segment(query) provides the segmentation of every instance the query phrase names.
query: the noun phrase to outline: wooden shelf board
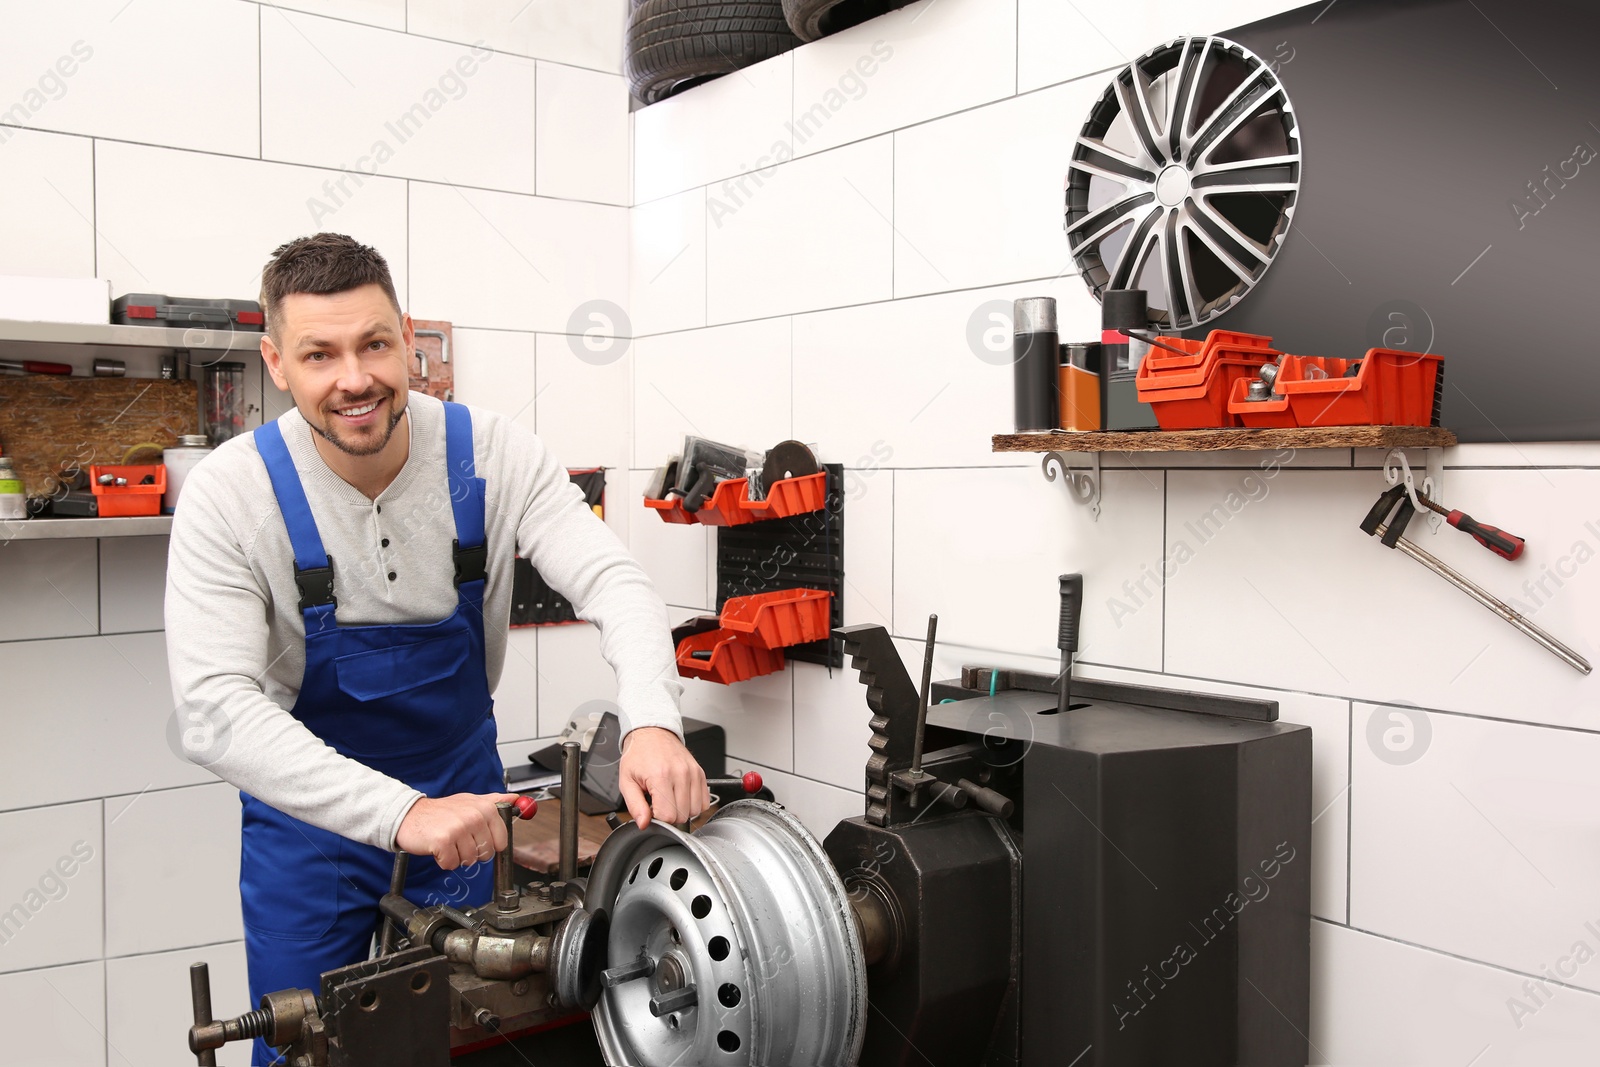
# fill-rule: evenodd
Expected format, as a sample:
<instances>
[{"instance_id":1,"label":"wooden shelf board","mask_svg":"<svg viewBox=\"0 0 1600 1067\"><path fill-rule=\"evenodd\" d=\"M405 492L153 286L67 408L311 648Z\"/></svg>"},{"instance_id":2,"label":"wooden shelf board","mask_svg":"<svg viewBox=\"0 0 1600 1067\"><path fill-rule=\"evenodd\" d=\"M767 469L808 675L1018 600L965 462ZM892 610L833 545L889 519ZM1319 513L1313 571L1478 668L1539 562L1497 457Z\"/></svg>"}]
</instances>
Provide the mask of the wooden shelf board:
<instances>
[{"instance_id":1,"label":"wooden shelf board","mask_svg":"<svg viewBox=\"0 0 1600 1067\"><path fill-rule=\"evenodd\" d=\"M1453 432L1434 426L1358 426L1272 429L1239 428L1166 431L1099 431L1003 434L992 435L992 452L1176 452L1318 448L1393 448L1448 447L1458 443Z\"/></svg>"}]
</instances>

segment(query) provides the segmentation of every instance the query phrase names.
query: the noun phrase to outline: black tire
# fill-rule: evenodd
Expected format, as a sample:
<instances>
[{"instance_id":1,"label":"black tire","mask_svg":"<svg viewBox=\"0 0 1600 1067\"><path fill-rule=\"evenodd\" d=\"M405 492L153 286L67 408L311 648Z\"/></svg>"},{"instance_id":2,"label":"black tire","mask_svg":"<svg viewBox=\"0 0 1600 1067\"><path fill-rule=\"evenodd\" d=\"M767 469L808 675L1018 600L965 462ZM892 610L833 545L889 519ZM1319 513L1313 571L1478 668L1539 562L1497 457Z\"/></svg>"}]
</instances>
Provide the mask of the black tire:
<instances>
[{"instance_id":1,"label":"black tire","mask_svg":"<svg viewBox=\"0 0 1600 1067\"><path fill-rule=\"evenodd\" d=\"M855 25L904 6L912 0L782 0L785 14L791 30L802 41L812 41Z\"/></svg>"},{"instance_id":2,"label":"black tire","mask_svg":"<svg viewBox=\"0 0 1600 1067\"><path fill-rule=\"evenodd\" d=\"M626 41L625 70L633 96L648 105L699 83L786 52L800 44L789 29L780 0L734 2L730 0L639 0L629 13Z\"/></svg>"}]
</instances>

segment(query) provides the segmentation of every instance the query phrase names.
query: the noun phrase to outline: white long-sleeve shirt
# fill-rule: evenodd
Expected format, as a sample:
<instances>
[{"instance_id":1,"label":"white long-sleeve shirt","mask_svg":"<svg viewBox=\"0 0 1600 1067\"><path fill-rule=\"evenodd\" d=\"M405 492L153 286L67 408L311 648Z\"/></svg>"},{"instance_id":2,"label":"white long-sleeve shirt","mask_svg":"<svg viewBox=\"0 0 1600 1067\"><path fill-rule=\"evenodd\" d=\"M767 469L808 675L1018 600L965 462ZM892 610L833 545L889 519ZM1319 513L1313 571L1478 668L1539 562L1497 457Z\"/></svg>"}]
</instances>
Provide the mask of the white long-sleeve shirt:
<instances>
[{"instance_id":1,"label":"white long-sleeve shirt","mask_svg":"<svg viewBox=\"0 0 1600 1067\"><path fill-rule=\"evenodd\" d=\"M306 649L289 536L253 436L247 433L222 445L187 477L171 531L165 611L170 676L187 753L225 780L289 815L358 841L391 849L402 819L421 794L398 781L334 751L291 715L303 679ZM488 569L484 606L487 671L491 693L499 682L506 653L514 555L520 554L601 633L601 652L617 674L622 729L659 725L681 735L678 679L665 606L649 579L535 435L496 413L472 408L476 474L486 480ZM294 409L278 420L334 568L338 623L347 626L441 621L457 608L451 545L456 531L446 483L445 418L441 401L413 391L402 431L411 433L409 458L391 485L372 501L329 469L317 452L306 420Z\"/></svg>"}]
</instances>

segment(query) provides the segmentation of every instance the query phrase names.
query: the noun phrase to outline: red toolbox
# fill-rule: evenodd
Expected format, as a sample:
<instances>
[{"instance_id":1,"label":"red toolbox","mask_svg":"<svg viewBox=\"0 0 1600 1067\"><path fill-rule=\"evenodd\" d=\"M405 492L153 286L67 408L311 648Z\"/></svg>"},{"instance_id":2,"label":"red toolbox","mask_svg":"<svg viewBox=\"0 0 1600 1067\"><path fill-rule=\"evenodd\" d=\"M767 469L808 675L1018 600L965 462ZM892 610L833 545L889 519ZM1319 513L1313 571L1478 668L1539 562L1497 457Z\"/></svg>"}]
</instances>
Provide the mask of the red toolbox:
<instances>
[{"instance_id":1,"label":"red toolbox","mask_svg":"<svg viewBox=\"0 0 1600 1067\"><path fill-rule=\"evenodd\" d=\"M1271 337L1225 331L1212 331L1203 343L1177 338L1162 341L1185 351L1186 355L1153 347L1140 364L1136 381L1139 401L1149 403L1162 430L1224 428L1240 425L1237 417L1229 412L1228 404L1235 382L1255 377L1261 366L1276 359L1280 353L1271 347Z\"/></svg>"},{"instance_id":2,"label":"red toolbox","mask_svg":"<svg viewBox=\"0 0 1600 1067\"><path fill-rule=\"evenodd\" d=\"M1358 361L1323 357L1284 355L1273 391L1282 398L1265 401L1246 401L1248 379L1232 384L1227 409L1248 426L1293 426L1304 427L1374 425L1438 426L1442 394L1443 360L1440 355L1374 348Z\"/></svg>"},{"instance_id":3,"label":"red toolbox","mask_svg":"<svg viewBox=\"0 0 1600 1067\"><path fill-rule=\"evenodd\" d=\"M114 299L112 307L112 323L117 324L188 327L193 326L264 331L264 317L260 304L255 300L169 297L161 294L131 293Z\"/></svg>"}]
</instances>

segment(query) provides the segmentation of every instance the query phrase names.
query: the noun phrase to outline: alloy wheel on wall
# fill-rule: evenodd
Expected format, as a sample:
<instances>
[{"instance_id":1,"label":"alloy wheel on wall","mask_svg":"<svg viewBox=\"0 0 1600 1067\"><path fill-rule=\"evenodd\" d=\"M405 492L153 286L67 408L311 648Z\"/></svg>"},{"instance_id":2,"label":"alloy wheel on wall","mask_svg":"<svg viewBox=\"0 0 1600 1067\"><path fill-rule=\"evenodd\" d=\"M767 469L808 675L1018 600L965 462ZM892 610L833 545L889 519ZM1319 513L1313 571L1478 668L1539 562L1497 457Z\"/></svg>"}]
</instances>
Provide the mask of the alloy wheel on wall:
<instances>
[{"instance_id":1,"label":"alloy wheel on wall","mask_svg":"<svg viewBox=\"0 0 1600 1067\"><path fill-rule=\"evenodd\" d=\"M1300 186L1301 148L1297 122L1287 92L1271 68L1247 48L1218 37L1189 37L1171 41L1147 52L1117 73L1092 110L1077 140L1066 179L1066 229L1070 253L1097 299L1106 289L1146 289L1153 323L1179 331L1203 324L1234 305L1259 282L1287 236Z\"/></svg>"}]
</instances>

